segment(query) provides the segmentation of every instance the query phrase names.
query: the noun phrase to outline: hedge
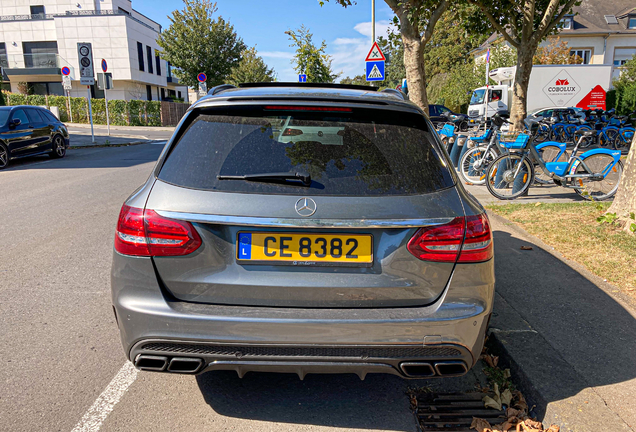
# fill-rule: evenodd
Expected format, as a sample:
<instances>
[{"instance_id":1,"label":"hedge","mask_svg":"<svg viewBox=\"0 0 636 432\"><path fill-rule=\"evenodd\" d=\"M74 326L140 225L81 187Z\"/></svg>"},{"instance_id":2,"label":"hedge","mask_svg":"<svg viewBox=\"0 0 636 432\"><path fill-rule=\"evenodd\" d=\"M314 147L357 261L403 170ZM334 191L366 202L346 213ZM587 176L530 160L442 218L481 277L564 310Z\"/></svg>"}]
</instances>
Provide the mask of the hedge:
<instances>
[{"instance_id":1,"label":"hedge","mask_svg":"<svg viewBox=\"0 0 636 432\"><path fill-rule=\"evenodd\" d=\"M129 100L108 100L109 116L110 124L114 125L153 126L161 126L161 102L157 101ZM72 112L72 122L79 123L89 123L87 99L83 97L48 96L38 95L27 95L11 93L5 93L7 105L37 105L50 107L55 105L59 110L60 121L69 122L68 100L69 98ZM105 99L91 99L93 122L97 124L106 124Z\"/></svg>"}]
</instances>

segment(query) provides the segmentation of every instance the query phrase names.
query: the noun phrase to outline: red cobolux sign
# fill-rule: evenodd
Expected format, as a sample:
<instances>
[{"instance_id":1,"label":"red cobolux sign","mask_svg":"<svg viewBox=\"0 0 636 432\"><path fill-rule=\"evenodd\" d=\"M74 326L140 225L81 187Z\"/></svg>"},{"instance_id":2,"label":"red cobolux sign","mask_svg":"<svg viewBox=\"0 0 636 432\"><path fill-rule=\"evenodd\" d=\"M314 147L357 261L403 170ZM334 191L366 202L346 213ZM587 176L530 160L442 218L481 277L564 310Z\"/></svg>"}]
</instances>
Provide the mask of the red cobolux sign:
<instances>
[{"instance_id":1,"label":"red cobolux sign","mask_svg":"<svg viewBox=\"0 0 636 432\"><path fill-rule=\"evenodd\" d=\"M577 107L585 109L606 109L606 91L599 85L598 85L592 89L576 106Z\"/></svg>"}]
</instances>

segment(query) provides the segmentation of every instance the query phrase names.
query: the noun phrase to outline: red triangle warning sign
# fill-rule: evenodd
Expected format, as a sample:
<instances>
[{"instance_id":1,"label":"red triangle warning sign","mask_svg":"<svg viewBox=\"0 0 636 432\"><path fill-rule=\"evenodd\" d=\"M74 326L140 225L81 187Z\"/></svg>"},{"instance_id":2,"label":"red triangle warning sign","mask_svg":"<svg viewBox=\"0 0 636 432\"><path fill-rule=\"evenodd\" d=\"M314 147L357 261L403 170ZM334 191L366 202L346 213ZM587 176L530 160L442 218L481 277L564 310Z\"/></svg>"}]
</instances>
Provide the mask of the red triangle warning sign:
<instances>
[{"instance_id":1,"label":"red triangle warning sign","mask_svg":"<svg viewBox=\"0 0 636 432\"><path fill-rule=\"evenodd\" d=\"M380 48L377 43L378 42L374 42L365 60L366 61L385 61L386 59Z\"/></svg>"}]
</instances>

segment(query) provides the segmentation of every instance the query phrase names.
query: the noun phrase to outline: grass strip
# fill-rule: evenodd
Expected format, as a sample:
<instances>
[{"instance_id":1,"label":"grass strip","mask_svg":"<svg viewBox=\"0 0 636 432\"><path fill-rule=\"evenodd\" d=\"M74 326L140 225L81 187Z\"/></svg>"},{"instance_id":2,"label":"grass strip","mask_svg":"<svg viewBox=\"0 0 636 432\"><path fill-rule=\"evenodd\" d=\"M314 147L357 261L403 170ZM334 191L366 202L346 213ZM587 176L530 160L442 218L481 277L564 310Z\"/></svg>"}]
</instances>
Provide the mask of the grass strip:
<instances>
[{"instance_id":1,"label":"grass strip","mask_svg":"<svg viewBox=\"0 0 636 432\"><path fill-rule=\"evenodd\" d=\"M592 203L517 204L495 205L486 207L491 211L515 223L531 234L553 247L567 258L583 265L591 272L617 287L621 291L636 298L636 236L626 233L613 224L599 223L596 219L606 211L610 203Z\"/></svg>"}]
</instances>

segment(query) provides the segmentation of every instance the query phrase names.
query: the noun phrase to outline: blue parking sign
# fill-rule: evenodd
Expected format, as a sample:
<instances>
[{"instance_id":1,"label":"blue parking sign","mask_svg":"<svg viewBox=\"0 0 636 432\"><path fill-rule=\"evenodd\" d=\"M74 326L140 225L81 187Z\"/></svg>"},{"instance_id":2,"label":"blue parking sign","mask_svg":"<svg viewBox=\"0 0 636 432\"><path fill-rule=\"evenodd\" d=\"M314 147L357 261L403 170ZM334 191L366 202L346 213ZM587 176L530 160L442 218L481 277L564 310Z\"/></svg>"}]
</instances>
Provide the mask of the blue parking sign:
<instances>
[{"instance_id":1,"label":"blue parking sign","mask_svg":"<svg viewBox=\"0 0 636 432\"><path fill-rule=\"evenodd\" d=\"M385 61L367 61L366 64L366 81L383 81L385 78Z\"/></svg>"},{"instance_id":2,"label":"blue parking sign","mask_svg":"<svg viewBox=\"0 0 636 432\"><path fill-rule=\"evenodd\" d=\"M305 74L299 74L298 76L300 84L301 83L306 83L307 81L307 75Z\"/></svg>"}]
</instances>

